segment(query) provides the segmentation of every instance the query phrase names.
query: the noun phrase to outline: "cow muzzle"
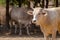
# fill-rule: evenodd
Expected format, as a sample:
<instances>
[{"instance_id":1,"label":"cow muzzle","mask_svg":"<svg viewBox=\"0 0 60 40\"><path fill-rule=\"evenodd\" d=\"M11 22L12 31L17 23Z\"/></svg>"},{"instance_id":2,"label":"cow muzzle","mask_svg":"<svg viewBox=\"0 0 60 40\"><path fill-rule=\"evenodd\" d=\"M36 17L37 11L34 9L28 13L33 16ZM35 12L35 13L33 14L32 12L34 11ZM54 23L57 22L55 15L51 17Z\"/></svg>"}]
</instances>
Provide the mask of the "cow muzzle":
<instances>
[{"instance_id":1,"label":"cow muzzle","mask_svg":"<svg viewBox=\"0 0 60 40\"><path fill-rule=\"evenodd\" d=\"M36 22L36 20L32 21L35 22Z\"/></svg>"},{"instance_id":2,"label":"cow muzzle","mask_svg":"<svg viewBox=\"0 0 60 40\"><path fill-rule=\"evenodd\" d=\"M33 23L35 23L37 21L33 19L32 22Z\"/></svg>"}]
</instances>

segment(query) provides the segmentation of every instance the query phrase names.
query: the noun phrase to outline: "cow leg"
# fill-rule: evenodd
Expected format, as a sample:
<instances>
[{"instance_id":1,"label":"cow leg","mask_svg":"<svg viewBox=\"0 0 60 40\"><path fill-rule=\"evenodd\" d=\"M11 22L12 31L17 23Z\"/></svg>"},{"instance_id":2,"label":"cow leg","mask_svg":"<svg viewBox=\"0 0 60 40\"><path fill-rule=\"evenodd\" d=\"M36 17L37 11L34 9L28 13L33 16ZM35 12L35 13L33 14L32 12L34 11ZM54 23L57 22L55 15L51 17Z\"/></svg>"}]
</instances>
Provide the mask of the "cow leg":
<instances>
[{"instance_id":1,"label":"cow leg","mask_svg":"<svg viewBox=\"0 0 60 40\"><path fill-rule=\"evenodd\" d=\"M17 25L15 25L15 35L17 32Z\"/></svg>"},{"instance_id":2,"label":"cow leg","mask_svg":"<svg viewBox=\"0 0 60 40\"><path fill-rule=\"evenodd\" d=\"M17 27L14 20L12 23L12 26L15 27L15 30L12 31L16 34Z\"/></svg>"},{"instance_id":3,"label":"cow leg","mask_svg":"<svg viewBox=\"0 0 60 40\"><path fill-rule=\"evenodd\" d=\"M44 40L49 40L49 39L48 35L44 34Z\"/></svg>"},{"instance_id":4,"label":"cow leg","mask_svg":"<svg viewBox=\"0 0 60 40\"><path fill-rule=\"evenodd\" d=\"M29 29L30 25L28 24L26 28L27 30L27 34L30 35Z\"/></svg>"},{"instance_id":5,"label":"cow leg","mask_svg":"<svg viewBox=\"0 0 60 40\"><path fill-rule=\"evenodd\" d=\"M11 20L9 21L10 27L10 35L12 33L12 29L11 29L13 25L13 21Z\"/></svg>"},{"instance_id":6,"label":"cow leg","mask_svg":"<svg viewBox=\"0 0 60 40\"><path fill-rule=\"evenodd\" d=\"M56 36L57 28L58 26L56 21L53 21L57 24L53 24L52 28L53 26L52 35L52 40L56 40Z\"/></svg>"},{"instance_id":7,"label":"cow leg","mask_svg":"<svg viewBox=\"0 0 60 40\"><path fill-rule=\"evenodd\" d=\"M15 21L11 20L9 21L10 27L10 33L12 34L14 32L15 34L16 32L16 26ZM15 27L15 30L13 31L12 28L13 27Z\"/></svg>"},{"instance_id":8,"label":"cow leg","mask_svg":"<svg viewBox=\"0 0 60 40\"><path fill-rule=\"evenodd\" d=\"M20 29L19 34L20 35L22 35L22 27L21 29L22 25L21 23L19 29Z\"/></svg>"},{"instance_id":9,"label":"cow leg","mask_svg":"<svg viewBox=\"0 0 60 40\"><path fill-rule=\"evenodd\" d=\"M55 29L52 33L52 40L56 40L56 31Z\"/></svg>"},{"instance_id":10,"label":"cow leg","mask_svg":"<svg viewBox=\"0 0 60 40\"><path fill-rule=\"evenodd\" d=\"M27 32L27 34L30 35L29 30L28 26L27 28L26 26Z\"/></svg>"}]
</instances>

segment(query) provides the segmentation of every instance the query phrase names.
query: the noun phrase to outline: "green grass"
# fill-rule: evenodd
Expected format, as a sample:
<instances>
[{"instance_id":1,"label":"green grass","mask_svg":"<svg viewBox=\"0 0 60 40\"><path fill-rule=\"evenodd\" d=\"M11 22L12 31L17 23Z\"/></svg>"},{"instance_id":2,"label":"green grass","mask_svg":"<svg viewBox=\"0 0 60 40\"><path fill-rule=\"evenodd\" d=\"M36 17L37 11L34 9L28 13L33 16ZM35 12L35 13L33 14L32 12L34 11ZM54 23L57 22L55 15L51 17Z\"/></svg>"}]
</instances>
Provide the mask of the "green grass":
<instances>
[{"instance_id":1,"label":"green grass","mask_svg":"<svg viewBox=\"0 0 60 40\"><path fill-rule=\"evenodd\" d=\"M3 7L6 3L6 1L5 0L0 0L0 7L2 5Z\"/></svg>"}]
</instances>

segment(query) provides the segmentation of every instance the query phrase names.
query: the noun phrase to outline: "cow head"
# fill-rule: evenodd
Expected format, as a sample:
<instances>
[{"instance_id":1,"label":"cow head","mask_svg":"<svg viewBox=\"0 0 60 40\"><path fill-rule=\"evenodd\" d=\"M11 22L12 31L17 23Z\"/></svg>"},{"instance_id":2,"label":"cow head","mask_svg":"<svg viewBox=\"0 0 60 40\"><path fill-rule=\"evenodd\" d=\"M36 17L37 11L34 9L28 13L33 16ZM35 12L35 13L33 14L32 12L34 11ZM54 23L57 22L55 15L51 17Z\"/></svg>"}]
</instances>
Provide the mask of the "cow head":
<instances>
[{"instance_id":1,"label":"cow head","mask_svg":"<svg viewBox=\"0 0 60 40\"><path fill-rule=\"evenodd\" d=\"M40 19L41 18L46 16L47 14L47 10L45 10L41 8L35 8L33 12L33 20L31 21L36 22L36 20Z\"/></svg>"},{"instance_id":2,"label":"cow head","mask_svg":"<svg viewBox=\"0 0 60 40\"><path fill-rule=\"evenodd\" d=\"M26 12L30 15L34 15L33 16L32 22L36 22L36 20L37 20L43 16L46 16L47 14L47 10L43 9L44 8L36 7L38 8L34 8L33 11L30 11Z\"/></svg>"}]
</instances>

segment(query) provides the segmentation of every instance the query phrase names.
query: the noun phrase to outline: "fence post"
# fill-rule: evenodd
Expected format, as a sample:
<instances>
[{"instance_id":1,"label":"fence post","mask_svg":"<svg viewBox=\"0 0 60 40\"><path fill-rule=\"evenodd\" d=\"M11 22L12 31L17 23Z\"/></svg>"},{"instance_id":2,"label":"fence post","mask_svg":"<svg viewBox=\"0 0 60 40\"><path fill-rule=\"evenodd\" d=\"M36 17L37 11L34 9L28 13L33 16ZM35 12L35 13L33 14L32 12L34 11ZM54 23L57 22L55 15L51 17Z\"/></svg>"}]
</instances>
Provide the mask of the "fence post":
<instances>
[{"instance_id":1,"label":"fence post","mask_svg":"<svg viewBox=\"0 0 60 40\"><path fill-rule=\"evenodd\" d=\"M9 0L6 0L6 24L8 28L10 28L9 23Z\"/></svg>"},{"instance_id":2,"label":"fence post","mask_svg":"<svg viewBox=\"0 0 60 40\"><path fill-rule=\"evenodd\" d=\"M12 4L10 5L14 6L14 0L12 0Z\"/></svg>"},{"instance_id":3,"label":"fence post","mask_svg":"<svg viewBox=\"0 0 60 40\"><path fill-rule=\"evenodd\" d=\"M58 0L56 0L56 7L58 7Z\"/></svg>"},{"instance_id":4,"label":"fence post","mask_svg":"<svg viewBox=\"0 0 60 40\"><path fill-rule=\"evenodd\" d=\"M42 0L42 8L44 8L44 0Z\"/></svg>"},{"instance_id":5,"label":"fence post","mask_svg":"<svg viewBox=\"0 0 60 40\"><path fill-rule=\"evenodd\" d=\"M18 0L19 4L18 4L19 6L20 8L23 0Z\"/></svg>"},{"instance_id":6,"label":"fence post","mask_svg":"<svg viewBox=\"0 0 60 40\"><path fill-rule=\"evenodd\" d=\"M46 8L48 8L48 6L49 0L46 0Z\"/></svg>"}]
</instances>

